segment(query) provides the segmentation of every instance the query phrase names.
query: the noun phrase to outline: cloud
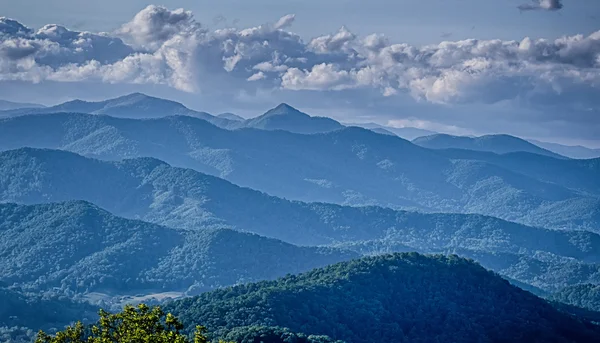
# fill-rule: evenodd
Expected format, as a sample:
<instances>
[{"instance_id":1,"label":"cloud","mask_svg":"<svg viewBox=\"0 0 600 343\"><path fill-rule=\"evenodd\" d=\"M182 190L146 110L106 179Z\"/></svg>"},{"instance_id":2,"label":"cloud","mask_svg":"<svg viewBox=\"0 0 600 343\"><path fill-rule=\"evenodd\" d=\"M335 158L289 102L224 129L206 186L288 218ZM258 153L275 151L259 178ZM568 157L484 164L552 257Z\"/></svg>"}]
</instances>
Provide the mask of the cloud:
<instances>
[{"instance_id":1,"label":"cloud","mask_svg":"<svg viewBox=\"0 0 600 343\"><path fill-rule=\"evenodd\" d=\"M408 95L421 102L451 105L476 103L485 104L512 101L520 105L541 108L548 106L576 109L600 109L600 103L594 95L600 91L600 31L587 35L566 36L553 40L524 38L520 40L507 41L499 39L446 41L434 45L420 46L391 42L385 36L377 34L360 37L344 26L334 33L325 34L308 41L289 31L295 19L293 13L263 25L241 29L226 28L209 31L195 20L192 13L183 9L170 10L159 6L148 6L113 33L80 32L56 25L47 25L35 31L13 20L0 18L0 80L79 82L158 84L193 93L238 95L274 90L282 92L353 91L353 95L378 92L379 96L389 98ZM563 6L560 2L543 0L535 4L543 9L557 9Z\"/></svg>"},{"instance_id":2,"label":"cloud","mask_svg":"<svg viewBox=\"0 0 600 343\"><path fill-rule=\"evenodd\" d=\"M541 10L552 11L556 11L562 9L563 5L561 0L532 0L533 4L523 4L518 6L518 9L522 11Z\"/></svg>"},{"instance_id":3,"label":"cloud","mask_svg":"<svg viewBox=\"0 0 600 343\"><path fill-rule=\"evenodd\" d=\"M135 15L131 21L123 25L116 33L134 45L142 48L146 48L150 50L156 50L163 44L175 36L183 36L195 34L200 30L200 24L194 20L192 12L180 8L172 11L164 7L160 6L150 5Z\"/></svg>"}]
</instances>

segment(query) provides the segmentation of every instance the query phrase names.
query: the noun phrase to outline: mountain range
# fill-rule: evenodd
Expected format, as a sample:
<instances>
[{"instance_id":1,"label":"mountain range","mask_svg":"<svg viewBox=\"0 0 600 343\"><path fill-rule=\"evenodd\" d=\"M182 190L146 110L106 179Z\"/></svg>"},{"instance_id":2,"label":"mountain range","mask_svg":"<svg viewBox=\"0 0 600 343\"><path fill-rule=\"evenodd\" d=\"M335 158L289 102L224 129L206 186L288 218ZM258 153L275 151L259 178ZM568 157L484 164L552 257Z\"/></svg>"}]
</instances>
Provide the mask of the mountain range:
<instances>
[{"instance_id":1,"label":"mountain range","mask_svg":"<svg viewBox=\"0 0 600 343\"><path fill-rule=\"evenodd\" d=\"M3 100L0 100L0 111L4 111L20 109L27 108L31 109L36 108L41 108L45 107L42 105L31 103L20 103Z\"/></svg>"},{"instance_id":2,"label":"mountain range","mask_svg":"<svg viewBox=\"0 0 600 343\"><path fill-rule=\"evenodd\" d=\"M333 119L322 117L312 117L286 104L281 104L258 117L246 120L232 113L225 113L215 116L208 113L192 110L177 102L149 96L141 93L134 93L128 95L102 101L92 102L80 100L74 100L50 107L44 108L23 108L24 106L14 106L5 110L0 107L0 117L12 117L25 115L61 113L82 113L98 115L106 115L121 118L139 119L158 118L172 116L189 116L202 119L222 128L228 129L253 128L268 130L282 130L306 134L332 131L345 127Z\"/></svg>"},{"instance_id":3,"label":"mountain range","mask_svg":"<svg viewBox=\"0 0 600 343\"><path fill-rule=\"evenodd\" d=\"M555 143L544 142L530 139L529 141L534 144L538 146L556 153L570 158L579 159L589 159L596 158L600 157L600 149L593 149L579 145L573 146L567 145L563 145Z\"/></svg>"},{"instance_id":4,"label":"mountain range","mask_svg":"<svg viewBox=\"0 0 600 343\"><path fill-rule=\"evenodd\" d=\"M348 207L323 203L305 203L281 199L250 189L237 186L221 179L188 169L175 168L159 160L143 158L115 162L95 160L64 151L24 148L0 154L0 201L27 204L84 200L95 204L119 216L147 221L177 229L200 231L211 229L232 229L249 232L299 245L333 245L362 254L399 251L456 252L475 257L479 255L486 266L498 270L515 279L548 289L576 283L596 281L600 275L595 264L600 262L600 235L583 231L558 231L536 228L479 215L459 214L431 214L401 211L379 207ZM578 268L582 271L576 276L556 273L556 266L563 266L565 270ZM546 263L546 268L538 268L541 263Z\"/></svg>"},{"instance_id":5,"label":"mountain range","mask_svg":"<svg viewBox=\"0 0 600 343\"><path fill-rule=\"evenodd\" d=\"M433 135L438 133L433 131L411 127L404 127L400 128L372 123L346 123L345 126L353 126L362 127L373 131L378 133L396 135L404 139L408 140L412 140L420 137Z\"/></svg>"},{"instance_id":6,"label":"mountain range","mask_svg":"<svg viewBox=\"0 0 600 343\"><path fill-rule=\"evenodd\" d=\"M524 171L514 163L488 162L481 152L464 150L460 158L445 155L445 150L432 150L420 147L400 138L381 134L353 126L326 133L305 135L288 132L251 129L228 130L217 127L201 119L185 116L138 120L86 114L58 113L20 116L0 120L0 149L5 150L26 146L67 150L88 156L110 160L147 156L155 157L176 166L190 168L277 196L303 201L335 203L349 205L376 205L423 211L477 213L495 216L508 220L554 228L580 228L598 231L599 159L573 163L566 159L545 160L536 157L527 163L535 172ZM553 213L558 221L548 221L548 213ZM545 168L549 160L555 168Z\"/></svg>"},{"instance_id":7,"label":"mountain range","mask_svg":"<svg viewBox=\"0 0 600 343\"><path fill-rule=\"evenodd\" d=\"M503 154L515 152L527 152L557 158L566 158L549 150L544 149L523 139L508 135L486 135L478 137L455 136L444 134L435 134L417 138L411 141L420 146L432 149L462 149L467 150L492 152L498 154Z\"/></svg>"},{"instance_id":8,"label":"mountain range","mask_svg":"<svg viewBox=\"0 0 600 343\"><path fill-rule=\"evenodd\" d=\"M578 159L513 136L456 137L409 128L399 129L375 124L342 124L330 118L310 116L284 103L255 118L245 119L232 113L212 114L192 110L179 103L136 93L95 103L78 100L47 108L16 108L0 111L0 341L30 342L36 329L55 331L79 318L89 323L99 306L117 311L125 303L161 303L182 319L190 331L197 325L208 325L212 339L249 343L454 342L586 342L600 340L597 286L600 282L600 158Z\"/></svg>"}]
</instances>

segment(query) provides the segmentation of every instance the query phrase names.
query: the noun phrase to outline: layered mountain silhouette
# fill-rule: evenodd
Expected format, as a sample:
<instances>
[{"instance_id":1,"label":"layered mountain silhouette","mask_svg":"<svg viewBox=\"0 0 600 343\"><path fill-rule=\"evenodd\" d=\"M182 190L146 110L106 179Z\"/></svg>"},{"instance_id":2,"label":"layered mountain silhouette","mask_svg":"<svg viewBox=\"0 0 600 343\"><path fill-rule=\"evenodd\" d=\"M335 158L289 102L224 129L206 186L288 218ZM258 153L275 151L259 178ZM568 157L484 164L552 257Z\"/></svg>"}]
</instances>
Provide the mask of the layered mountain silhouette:
<instances>
[{"instance_id":1,"label":"layered mountain silhouette","mask_svg":"<svg viewBox=\"0 0 600 343\"><path fill-rule=\"evenodd\" d=\"M463 151L460 156L448 156L444 150L431 150L420 147L398 137L378 134L365 129L350 127L322 134L304 135L278 130L274 131L252 129L224 130L196 117L181 116L144 120L123 119L99 115L59 113L22 116L0 120L0 149L13 149L25 146L62 149L93 157L111 160L144 156L152 156L176 166L184 167L221 177L238 184L290 199L336 203L348 205L378 205L426 211L480 213L529 224L560 228L598 229L598 168L561 159L543 160L536 157L529 162L532 172L509 164L489 161L478 151ZM560 218L550 223L547 214L561 208ZM549 160L556 167L545 168Z\"/></svg>"},{"instance_id":2,"label":"layered mountain silhouette","mask_svg":"<svg viewBox=\"0 0 600 343\"><path fill-rule=\"evenodd\" d=\"M600 158L600 149L593 149L579 145L572 146L570 145L563 145L555 143L544 142L535 140L528 140L532 143L540 147L561 155L571 158L578 159L585 159Z\"/></svg>"},{"instance_id":3,"label":"layered mountain silhouette","mask_svg":"<svg viewBox=\"0 0 600 343\"><path fill-rule=\"evenodd\" d=\"M234 121L238 121L241 122L245 120L244 118L235 114L231 113L223 113L218 115L217 116L217 117L226 119Z\"/></svg>"},{"instance_id":4,"label":"layered mountain silhouette","mask_svg":"<svg viewBox=\"0 0 600 343\"><path fill-rule=\"evenodd\" d=\"M438 133L433 131L411 127L406 127L398 128L379 124L375 123L347 123L346 126L356 126L366 128L378 133L387 134L393 134L407 140L412 140L421 137L433 135Z\"/></svg>"},{"instance_id":5,"label":"layered mountain silhouette","mask_svg":"<svg viewBox=\"0 0 600 343\"><path fill-rule=\"evenodd\" d=\"M106 115L121 118L141 119L146 118L158 118L177 115L181 115L190 116L203 119L216 125L226 127L229 125L233 125L237 122L224 117L216 117L208 113L191 110L180 103L173 101L149 96L142 93L134 93L107 100L94 102L79 100L74 100L50 107L36 108L20 108L10 111L6 111L0 112L0 117L7 117L23 115L60 113L64 112L93 114L98 115Z\"/></svg>"},{"instance_id":6,"label":"layered mountain silhouette","mask_svg":"<svg viewBox=\"0 0 600 343\"><path fill-rule=\"evenodd\" d=\"M600 339L600 328L593 324L579 320L554 308L545 301L512 285L508 282L471 261L453 256L425 256L413 253L386 255L345 262L295 276L289 276L275 281L244 285L203 294L198 297L181 300L168 305L167 310L180 317L187 328L202 324L217 336L225 337L227 332L239 327L260 326L280 326L295 331L327 336L349 342L505 342L592 342Z\"/></svg>"},{"instance_id":7,"label":"layered mountain silhouette","mask_svg":"<svg viewBox=\"0 0 600 343\"><path fill-rule=\"evenodd\" d=\"M436 134L428 136L416 138L412 142L417 145L432 149L460 149L492 152L498 154L502 154L514 152L526 152L558 158L566 158L563 156L555 153L549 150L544 149L525 140L517 137L502 134L498 135L488 135L477 137L455 136L444 134Z\"/></svg>"},{"instance_id":8,"label":"layered mountain silhouette","mask_svg":"<svg viewBox=\"0 0 600 343\"><path fill-rule=\"evenodd\" d=\"M175 168L156 159L142 158L113 162L97 160L62 151L24 148L0 154L0 201L27 204L81 200L89 201L120 216L147 221L173 228L193 231L225 228L246 231L300 245L334 245L363 254L398 251L457 252L485 261L485 265L520 281L534 283L539 287L552 289L555 282L571 284L592 281L599 275L594 263L600 262L600 235L582 231L556 231L531 227L481 215L416 213L377 207L350 207L321 203L305 203L281 199L256 191L234 185L224 180L188 169ZM580 272L576 275L555 273L557 266L565 266L565 270L579 268ZM538 267L545 262L545 268Z\"/></svg>"},{"instance_id":9,"label":"layered mountain silhouette","mask_svg":"<svg viewBox=\"0 0 600 343\"><path fill-rule=\"evenodd\" d=\"M359 256L354 253L328 248L299 247L276 240L230 230L177 230L145 222L117 217L93 204L82 201L32 205L0 204L0 254L1 282L37 292L60 290L64 294L83 294L91 292L101 292L114 295L175 291L196 293L217 287L258 280L271 279L291 273L304 271Z\"/></svg>"},{"instance_id":10,"label":"layered mountain silhouette","mask_svg":"<svg viewBox=\"0 0 600 343\"><path fill-rule=\"evenodd\" d=\"M0 111L14 110L18 109L29 108L43 108L44 106L39 104L29 103L20 103L3 100L0 100ZM0 116L2 116L1 112Z\"/></svg>"}]
</instances>

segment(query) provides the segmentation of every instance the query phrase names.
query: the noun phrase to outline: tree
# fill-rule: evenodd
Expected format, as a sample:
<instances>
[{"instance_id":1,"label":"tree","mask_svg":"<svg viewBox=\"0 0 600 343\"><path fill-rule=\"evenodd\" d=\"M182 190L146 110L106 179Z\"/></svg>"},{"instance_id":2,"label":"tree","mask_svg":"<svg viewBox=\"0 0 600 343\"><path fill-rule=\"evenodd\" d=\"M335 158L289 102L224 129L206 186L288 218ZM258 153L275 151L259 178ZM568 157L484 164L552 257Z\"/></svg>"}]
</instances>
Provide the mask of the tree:
<instances>
[{"instance_id":1,"label":"tree","mask_svg":"<svg viewBox=\"0 0 600 343\"><path fill-rule=\"evenodd\" d=\"M183 326L177 318L169 313L165 314L159 306L151 307L141 304L136 307L127 305L121 313L112 314L103 310L99 311L100 318L96 324L90 327L84 326L81 322L77 322L74 326L70 326L53 336L41 331L39 333L35 343L143 343L192 343L187 336L182 333ZM196 326L193 343L207 343L209 339L205 336L206 327Z\"/></svg>"}]
</instances>

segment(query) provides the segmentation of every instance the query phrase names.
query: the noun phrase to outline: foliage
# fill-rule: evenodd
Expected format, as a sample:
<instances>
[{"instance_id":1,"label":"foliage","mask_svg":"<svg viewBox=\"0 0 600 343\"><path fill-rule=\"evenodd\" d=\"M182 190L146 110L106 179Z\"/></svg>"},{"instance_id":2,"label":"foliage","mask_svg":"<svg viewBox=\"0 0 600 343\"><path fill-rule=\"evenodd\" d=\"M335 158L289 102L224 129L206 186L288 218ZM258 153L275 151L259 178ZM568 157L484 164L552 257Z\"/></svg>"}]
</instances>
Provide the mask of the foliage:
<instances>
[{"instance_id":1,"label":"foliage","mask_svg":"<svg viewBox=\"0 0 600 343\"><path fill-rule=\"evenodd\" d=\"M64 297L50 296L41 296L38 294L25 294L16 290L5 288L0 288L0 327L11 328L9 327L20 328L24 327L35 328L43 328L46 330L52 330L70 323L76 320L81 320L94 319L97 308L88 304L76 302Z\"/></svg>"},{"instance_id":2,"label":"foliage","mask_svg":"<svg viewBox=\"0 0 600 343\"><path fill-rule=\"evenodd\" d=\"M600 285L596 284L580 284L566 287L550 296L549 299L571 305L573 305L595 311L600 311Z\"/></svg>"},{"instance_id":3,"label":"foliage","mask_svg":"<svg viewBox=\"0 0 600 343\"><path fill-rule=\"evenodd\" d=\"M252 326L247 327L238 327L234 328L224 336L224 340L240 343L324 343L345 343L338 340L334 340L327 336L319 335L309 335L291 332L289 329L278 327Z\"/></svg>"},{"instance_id":4,"label":"foliage","mask_svg":"<svg viewBox=\"0 0 600 343\"><path fill-rule=\"evenodd\" d=\"M65 297L51 296L40 296L39 294L23 293L18 290L0 287L0 342L11 342L15 343L19 342L32 342L35 335L35 330L42 329L51 332L53 332L77 320L89 321L96 318L97 308L89 304L73 301Z\"/></svg>"},{"instance_id":5,"label":"foliage","mask_svg":"<svg viewBox=\"0 0 600 343\"><path fill-rule=\"evenodd\" d=\"M142 342L163 343L190 343L188 337L182 333L183 326L176 317L169 313L165 314L159 307L151 307L141 304L136 307L126 306L122 312L113 314L100 310L98 323L87 328L79 321L74 326L70 326L54 335L50 335L42 331L38 335L35 343L112 343ZM193 343L207 343L205 327L197 326L194 335Z\"/></svg>"},{"instance_id":6,"label":"foliage","mask_svg":"<svg viewBox=\"0 0 600 343\"><path fill-rule=\"evenodd\" d=\"M182 247L173 251L177 259L170 258L152 273L152 278L158 282L177 280L179 288L190 286L190 279L199 277L189 272L191 260L186 255L200 253L200 247L209 246L216 239L223 243L229 241L239 243L245 239L257 242L238 245L244 248L259 245L257 237L218 238L224 236L236 236L232 233L197 234L191 233L206 228L230 228L275 238L297 245L315 245L336 244L354 249L361 253L386 251L375 247L359 247L365 242L379 241L388 252L406 251L466 253L486 266L520 281L551 291L569 284L598 281L598 266L594 264L600 262L600 236L591 232L541 229L481 215L416 213L374 206L353 207L319 203L304 203L277 198L249 189L236 186L224 180L188 169L175 168L157 160L145 158L115 162L104 162L61 151L23 149L0 154L0 200L28 203L82 199L92 202L120 216L139 219L188 231ZM199 281L195 288L207 289L218 286L270 277L264 268L249 269L245 266L236 270L248 272L243 276L221 279L219 275L209 274L214 282ZM545 207L544 218L566 211L593 219L600 215L598 203L561 202L559 208ZM467 163L457 162L455 168L467 168L452 178L458 185L471 179L470 173L478 169ZM271 241L274 253L265 263L274 263L289 249ZM317 255L315 265L303 258L306 268L291 268L286 272L297 272L323 265ZM236 258L213 246L223 259ZM349 256L333 257L322 262L337 262ZM165 246L172 244L173 239L158 239ZM137 242L148 241L157 235L143 236ZM281 268L277 277L286 273L284 259ZM196 260L210 260L210 254L199 256ZM515 198L514 205L519 208L524 204ZM250 256L261 252L254 248ZM186 270L175 273L171 271L182 268ZM42 220L34 225L47 225ZM213 262L218 268L220 258ZM515 262L506 266L506 260ZM164 144L177 144L170 141Z\"/></svg>"},{"instance_id":7,"label":"foliage","mask_svg":"<svg viewBox=\"0 0 600 343\"><path fill-rule=\"evenodd\" d=\"M258 280L271 279L290 273L299 272L358 256L357 254L334 249L301 247L251 234L222 229L218 230L176 230L149 223L117 217L89 203L77 201L63 203L26 206L11 204L0 204L0 262L0 281L21 286L31 291L45 291L57 289L61 294L73 295L92 292L103 292L115 294L157 293L171 291L199 293L217 287Z\"/></svg>"},{"instance_id":8,"label":"foliage","mask_svg":"<svg viewBox=\"0 0 600 343\"><path fill-rule=\"evenodd\" d=\"M559 311L543 300L511 285L506 281L470 261L454 256L426 256L411 253L370 257L337 264L296 276L290 276L274 281L243 285L209 292L194 298L180 300L168 305L168 310L177 315L187 325L202 323L221 337L236 327L257 326L273 326L286 327L295 332L307 332L355 343L392 341L397 342L590 342L600 340L600 328Z\"/></svg>"}]
</instances>

